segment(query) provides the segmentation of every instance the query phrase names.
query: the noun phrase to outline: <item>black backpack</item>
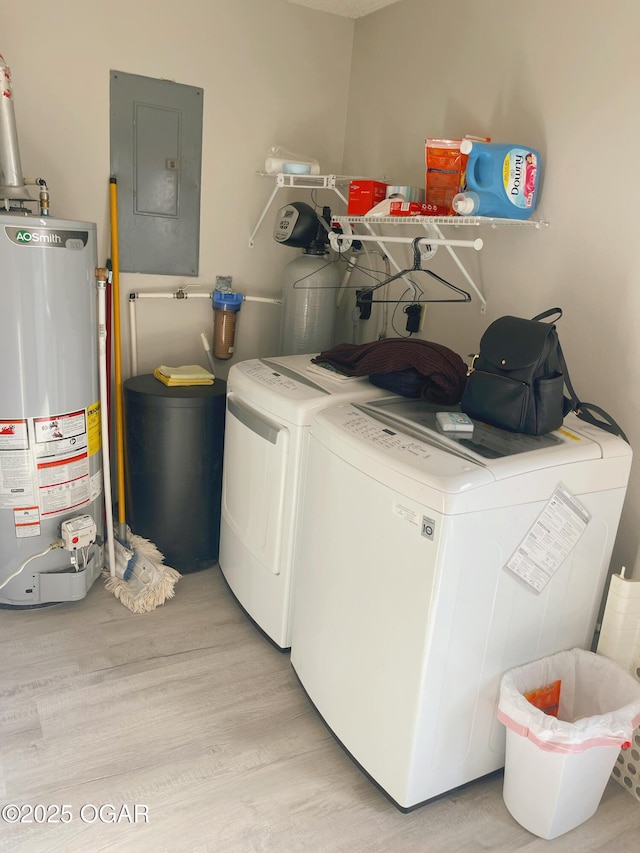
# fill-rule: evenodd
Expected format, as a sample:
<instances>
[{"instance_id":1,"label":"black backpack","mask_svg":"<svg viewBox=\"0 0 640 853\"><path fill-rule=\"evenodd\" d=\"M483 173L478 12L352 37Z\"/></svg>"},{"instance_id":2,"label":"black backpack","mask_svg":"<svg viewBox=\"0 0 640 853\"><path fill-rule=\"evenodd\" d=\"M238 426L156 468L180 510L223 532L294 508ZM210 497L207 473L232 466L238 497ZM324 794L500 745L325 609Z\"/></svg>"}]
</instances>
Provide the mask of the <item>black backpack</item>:
<instances>
[{"instance_id":1,"label":"black backpack","mask_svg":"<svg viewBox=\"0 0 640 853\"><path fill-rule=\"evenodd\" d=\"M561 308L552 308L530 319L507 316L501 317L489 325L481 338L479 354L474 358L460 405L462 411L475 419L512 432L540 435L559 428L568 412L573 411L583 420L627 439L620 427L605 411L594 405L579 400L572 386L554 323L539 322L556 314L558 320L562 315ZM588 409L596 412L605 420L597 420ZM565 384L570 396L564 397Z\"/></svg>"}]
</instances>

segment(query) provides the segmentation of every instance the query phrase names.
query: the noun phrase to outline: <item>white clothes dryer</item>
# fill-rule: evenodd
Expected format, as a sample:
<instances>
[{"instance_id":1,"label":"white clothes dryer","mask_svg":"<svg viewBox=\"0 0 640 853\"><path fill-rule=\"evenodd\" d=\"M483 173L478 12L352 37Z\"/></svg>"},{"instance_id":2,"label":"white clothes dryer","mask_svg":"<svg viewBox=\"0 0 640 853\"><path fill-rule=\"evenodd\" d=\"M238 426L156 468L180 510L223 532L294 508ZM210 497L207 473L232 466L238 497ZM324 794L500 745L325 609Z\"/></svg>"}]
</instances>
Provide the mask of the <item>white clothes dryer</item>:
<instances>
[{"instance_id":1,"label":"white clothes dryer","mask_svg":"<svg viewBox=\"0 0 640 853\"><path fill-rule=\"evenodd\" d=\"M228 585L242 607L260 629L282 650L290 648L290 617L291 593L294 571L293 554L298 522L298 501L301 482L304 476L309 427L313 417L318 411L334 402L348 400L366 400L388 396L388 392L374 386L366 379L341 376L311 364L312 353L267 359L253 359L233 365L228 374L223 474L219 564Z\"/></svg>"},{"instance_id":2,"label":"white clothes dryer","mask_svg":"<svg viewBox=\"0 0 640 853\"><path fill-rule=\"evenodd\" d=\"M399 398L362 404L333 406L317 414L311 428L297 551L291 662L304 689L331 731L366 773L401 810L409 810L438 795L504 766L505 732L496 715L501 676L511 668L571 647L590 648L630 470L632 451L626 441L568 415L559 431L537 437L508 433L477 423L472 436L448 437L437 430L434 405Z\"/></svg>"}]
</instances>

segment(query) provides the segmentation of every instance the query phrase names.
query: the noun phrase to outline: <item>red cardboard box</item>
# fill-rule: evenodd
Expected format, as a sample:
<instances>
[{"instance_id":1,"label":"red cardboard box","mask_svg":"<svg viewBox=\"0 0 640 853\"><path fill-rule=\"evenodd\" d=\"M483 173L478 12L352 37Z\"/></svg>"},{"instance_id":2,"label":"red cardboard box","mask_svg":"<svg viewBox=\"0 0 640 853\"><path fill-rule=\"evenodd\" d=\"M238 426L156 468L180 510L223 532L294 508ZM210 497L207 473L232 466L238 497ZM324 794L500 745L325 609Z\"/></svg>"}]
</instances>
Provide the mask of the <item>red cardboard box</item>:
<instances>
[{"instance_id":1,"label":"red cardboard box","mask_svg":"<svg viewBox=\"0 0 640 853\"><path fill-rule=\"evenodd\" d=\"M385 198L387 184L385 183L372 180L350 180L347 213L356 216L364 215L369 212L372 208Z\"/></svg>"},{"instance_id":2,"label":"red cardboard box","mask_svg":"<svg viewBox=\"0 0 640 853\"><path fill-rule=\"evenodd\" d=\"M390 207L390 215L395 216L421 216L434 215L437 213L436 206L432 204L415 202L397 201L392 200Z\"/></svg>"}]
</instances>

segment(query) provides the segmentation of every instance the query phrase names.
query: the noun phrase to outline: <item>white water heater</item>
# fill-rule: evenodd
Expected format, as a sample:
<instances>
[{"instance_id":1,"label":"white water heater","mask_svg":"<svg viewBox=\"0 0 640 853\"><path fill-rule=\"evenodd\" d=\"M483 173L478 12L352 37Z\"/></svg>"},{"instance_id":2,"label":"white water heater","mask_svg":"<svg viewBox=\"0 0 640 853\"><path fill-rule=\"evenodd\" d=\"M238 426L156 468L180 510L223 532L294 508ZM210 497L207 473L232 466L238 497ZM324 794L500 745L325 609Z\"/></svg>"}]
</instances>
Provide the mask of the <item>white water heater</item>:
<instances>
[{"instance_id":1,"label":"white water heater","mask_svg":"<svg viewBox=\"0 0 640 853\"><path fill-rule=\"evenodd\" d=\"M95 271L97 263L96 224L0 213L0 455L0 606L24 607L83 598L103 567L104 538L97 325L97 294ZM61 537L62 522L88 513L97 524L97 541L77 553L74 566L68 550L58 549L36 556ZM23 570L7 581L26 562Z\"/></svg>"}]
</instances>

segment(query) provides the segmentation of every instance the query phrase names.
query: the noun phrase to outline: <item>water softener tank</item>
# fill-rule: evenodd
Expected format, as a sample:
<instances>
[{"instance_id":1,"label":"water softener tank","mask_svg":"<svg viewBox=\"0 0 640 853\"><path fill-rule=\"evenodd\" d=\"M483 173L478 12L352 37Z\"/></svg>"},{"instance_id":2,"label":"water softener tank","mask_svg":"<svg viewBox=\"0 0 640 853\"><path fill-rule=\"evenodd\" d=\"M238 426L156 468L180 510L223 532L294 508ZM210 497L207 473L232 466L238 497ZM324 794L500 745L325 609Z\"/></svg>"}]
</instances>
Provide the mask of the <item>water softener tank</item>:
<instances>
[{"instance_id":1,"label":"water softener tank","mask_svg":"<svg viewBox=\"0 0 640 853\"><path fill-rule=\"evenodd\" d=\"M164 555L165 563L183 573L207 568L218 560L219 548L226 391L226 382L216 377L215 384L177 387L166 386L151 374L130 377L124 384L126 475L128 516L133 531L153 542Z\"/></svg>"},{"instance_id":2,"label":"water softener tank","mask_svg":"<svg viewBox=\"0 0 640 853\"><path fill-rule=\"evenodd\" d=\"M22 607L83 598L103 567L103 515L97 325L96 250L96 224L6 214L0 217L0 500L0 605ZM29 560L59 539L62 521L86 514L91 515L97 526L98 539L77 555L77 565L71 565L70 552L59 548ZM6 582L28 560L23 570Z\"/></svg>"},{"instance_id":3,"label":"water softener tank","mask_svg":"<svg viewBox=\"0 0 640 853\"><path fill-rule=\"evenodd\" d=\"M288 355L321 352L330 348L334 345L336 318L336 296L339 283L339 277L336 265L324 254L304 253L285 267L282 297L281 344L281 355Z\"/></svg>"},{"instance_id":4,"label":"water softener tank","mask_svg":"<svg viewBox=\"0 0 640 853\"><path fill-rule=\"evenodd\" d=\"M336 321L336 300L339 284L339 277L335 263L327 256L328 233L331 220L331 210L324 206L321 216L309 205L302 202L293 202L278 210L274 227L274 238L279 244L304 249L303 254L292 261L285 267L282 300L280 350L282 355L291 355L319 352L333 347Z\"/></svg>"}]
</instances>

